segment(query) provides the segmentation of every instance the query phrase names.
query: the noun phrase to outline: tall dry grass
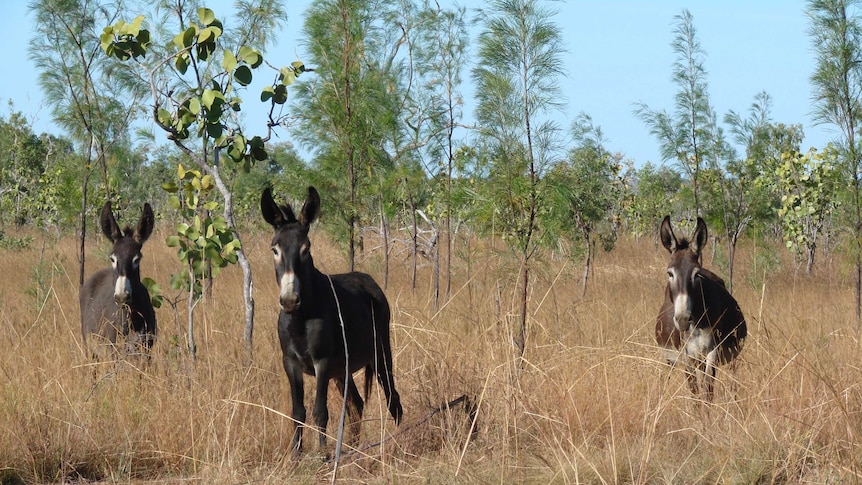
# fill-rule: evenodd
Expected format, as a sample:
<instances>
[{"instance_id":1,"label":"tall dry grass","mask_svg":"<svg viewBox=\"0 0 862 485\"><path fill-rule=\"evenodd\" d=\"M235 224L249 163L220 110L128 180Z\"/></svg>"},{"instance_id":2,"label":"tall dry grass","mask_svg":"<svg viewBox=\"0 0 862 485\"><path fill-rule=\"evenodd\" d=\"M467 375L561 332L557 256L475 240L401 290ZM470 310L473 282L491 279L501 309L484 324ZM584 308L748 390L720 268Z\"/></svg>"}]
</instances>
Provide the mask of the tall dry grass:
<instances>
[{"instance_id":1,"label":"tall dry grass","mask_svg":"<svg viewBox=\"0 0 862 485\"><path fill-rule=\"evenodd\" d=\"M689 394L682 372L661 362L651 333L663 290L666 252L651 240L622 240L614 252L599 255L586 299L580 297L581 266L548 253L536 266L530 292L528 341L524 364L519 367L513 344L516 266L508 256L482 241L457 241L451 299L436 311L431 306L430 266L422 266L418 289L410 289L409 265L400 251L393 264L387 294L393 309L393 341L396 385L404 401L405 421L397 428L383 406L378 385L368 401L358 451L348 451L337 472L338 481L370 483L851 483L862 479L862 377L848 266L841 260L824 262L810 278L801 274L783 251L745 245L738 259L734 293L748 318L749 338L736 366L721 369L714 404L704 404ZM91 363L81 351L75 240L39 234L28 250L0 250L3 279L0 283L0 483L65 481L235 483L314 483L332 480L331 448L319 451L311 438L301 459L290 460L289 392L275 332L276 294L267 231L244 240L254 271L257 314L253 362L245 362L241 339L243 324L239 268L230 268L216 279L213 297L197 311L198 361L190 364L185 353L185 306L178 293L168 288L169 277L179 266L159 230L145 246L142 272L161 284L169 301L157 312L160 332L151 363L123 362ZM318 229L312 235L317 266L325 272L339 272L346 266L341 254ZM88 246L88 274L106 264L107 242L94 239ZM382 255L370 250L358 266L381 280ZM330 432L334 432L342 403L332 386ZM462 396L468 398L447 409L441 405ZM306 386L309 407L313 386Z\"/></svg>"}]
</instances>

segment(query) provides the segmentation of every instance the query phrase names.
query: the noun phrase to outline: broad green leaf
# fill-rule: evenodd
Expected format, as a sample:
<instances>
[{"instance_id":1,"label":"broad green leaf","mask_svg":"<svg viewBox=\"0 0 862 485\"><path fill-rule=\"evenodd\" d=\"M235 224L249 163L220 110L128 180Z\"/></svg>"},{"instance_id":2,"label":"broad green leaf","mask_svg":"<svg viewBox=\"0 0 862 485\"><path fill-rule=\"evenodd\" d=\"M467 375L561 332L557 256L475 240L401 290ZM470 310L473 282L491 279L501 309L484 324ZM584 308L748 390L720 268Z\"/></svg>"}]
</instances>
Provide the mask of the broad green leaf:
<instances>
[{"instance_id":1,"label":"broad green leaf","mask_svg":"<svg viewBox=\"0 0 862 485\"><path fill-rule=\"evenodd\" d=\"M245 62L254 69L260 66L263 62L263 58L256 50L246 46L242 46L239 51L239 58Z\"/></svg>"},{"instance_id":2,"label":"broad green leaf","mask_svg":"<svg viewBox=\"0 0 862 485\"><path fill-rule=\"evenodd\" d=\"M223 55L222 66L224 70L229 72L233 71L236 67L238 62L235 56L232 51L225 49Z\"/></svg>"},{"instance_id":3,"label":"broad green leaf","mask_svg":"<svg viewBox=\"0 0 862 485\"><path fill-rule=\"evenodd\" d=\"M296 77L294 71L289 68L285 67L280 70L281 80L283 85L288 86L294 83Z\"/></svg>"},{"instance_id":4,"label":"broad green leaf","mask_svg":"<svg viewBox=\"0 0 862 485\"><path fill-rule=\"evenodd\" d=\"M185 74L189 66L189 59L187 53L182 54L178 55L175 61L175 66L177 70L181 74Z\"/></svg>"},{"instance_id":5,"label":"broad green leaf","mask_svg":"<svg viewBox=\"0 0 862 485\"><path fill-rule=\"evenodd\" d=\"M209 89L205 89L201 97L201 100L204 106L208 109L212 109L213 103L216 98L216 91Z\"/></svg>"},{"instance_id":6,"label":"broad green leaf","mask_svg":"<svg viewBox=\"0 0 862 485\"><path fill-rule=\"evenodd\" d=\"M223 126L219 123L208 123L206 129L208 135L212 138L217 138L223 135Z\"/></svg>"},{"instance_id":7,"label":"broad green leaf","mask_svg":"<svg viewBox=\"0 0 862 485\"><path fill-rule=\"evenodd\" d=\"M260 99L262 102L266 102L274 96L275 92L274 88L271 86L265 86L262 90L261 94Z\"/></svg>"},{"instance_id":8,"label":"broad green leaf","mask_svg":"<svg viewBox=\"0 0 862 485\"><path fill-rule=\"evenodd\" d=\"M141 29L142 22L144 21L145 17L144 15L140 15L133 19L132 23L128 25L126 32L129 34L137 37Z\"/></svg>"},{"instance_id":9,"label":"broad green leaf","mask_svg":"<svg viewBox=\"0 0 862 485\"><path fill-rule=\"evenodd\" d=\"M204 25L210 25L216 20L214 12L208 8L200 7L202 8L198 8L197 12L200 22Z\"/></svg>"},{"instance_id":10,"label":"broad green leaf","mask_svg":"<svg viewBox=\"0 0 862 485\"><path fill-rule=\"evenodd\" d=\"M162 124L166 126L171 126L172 122L172 118L171 113L163 108L159 108L157 114L158 121Z\"/></svg>"},{"instance_id":11,"label":"broad green leaf","mask_svg":"<svg viewBox=\"0 0 862 485\"><path fill-rule=\"evenodd\" d=\"M197 97L192 97L189 101L188 108L189 112L194 115L197 116L200 112L201 107L200 103L200 99Z\"/></svg>"},{"instance_id":12,"label":"broad green leaf","mask_svg":"<svg viewBox=\"0 0 862 485\"><path fill-rule=\"evenodd\" d=\"M273 100L275 103L280 105L285 103L287 100L287 89L285 85L281 84L277 86L276 85Z\"/></svg>"},{"instance_id":13,"label":"broad green leaf","mask_svg":"<svg viewBox=\"0 0 862 485\"><path fill-rule=\"evenodd\" d=\"M234 73L234 77L241 85L245 86L249 85L252 81L253 76L251 70L248 66L244 65L239 65Z\"/></svg>"}]
</instances>

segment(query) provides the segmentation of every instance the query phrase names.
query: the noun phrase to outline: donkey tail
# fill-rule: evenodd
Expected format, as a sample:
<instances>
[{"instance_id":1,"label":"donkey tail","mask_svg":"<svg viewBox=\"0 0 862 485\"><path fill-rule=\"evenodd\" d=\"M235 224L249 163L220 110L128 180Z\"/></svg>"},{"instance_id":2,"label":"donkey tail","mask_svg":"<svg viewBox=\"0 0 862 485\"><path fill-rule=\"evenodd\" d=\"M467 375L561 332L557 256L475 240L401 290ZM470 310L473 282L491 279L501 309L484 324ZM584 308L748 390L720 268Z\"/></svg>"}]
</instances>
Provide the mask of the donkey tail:
<instances>
[{"instance_id":1,"label":"donkey tail","mask_svg":"<svg viewBox=\"0 0 862 485\"><path fill-rule=\"evenodd\" d=\"M365 368L365 379L364 394L364 398L367 402L372 387L375 379L375 370L373 365L369 363Z\"/></svg>"}]
</instances>

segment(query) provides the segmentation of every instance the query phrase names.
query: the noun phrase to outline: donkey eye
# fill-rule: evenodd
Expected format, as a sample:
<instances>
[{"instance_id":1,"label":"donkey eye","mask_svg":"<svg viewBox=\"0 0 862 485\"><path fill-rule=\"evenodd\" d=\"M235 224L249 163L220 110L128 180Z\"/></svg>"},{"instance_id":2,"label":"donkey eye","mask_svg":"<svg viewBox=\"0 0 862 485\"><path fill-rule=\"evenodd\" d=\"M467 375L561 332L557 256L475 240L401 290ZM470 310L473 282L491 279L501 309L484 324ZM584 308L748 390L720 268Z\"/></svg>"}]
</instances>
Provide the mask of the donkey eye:
<instances>
[{"instance_id":1,"label":"donkey eye","mask_svg":"<svg viewBox=\"0 0 862 485\"><path fill-rule=\"evenodd\" d=\"M137 255L133 257L132 261L133 267L137 268L139 265L140 261L142 257L141 255Z\"/></svg>"},{"instance_id":2,"label":"donkey eye","mask_svg":"<svg viewBox=\"0 0 862 485\"><path fill-rule=\"evenodd\" d=\"M674 276L673 272L671 270L667 270L668 279L673 280Z\"/></svg>"},{"instance_id":3,"label":"donkey eye","mask_svg":"<svg viewBox=\"0 0 862 485\"><path fill-rule=\"evenodd\" d=\"M111 260L112 267L116 268L117 264L117 259L115 255L113 253L110 257L110 262Z\"/></svg>"},{"instance_id":4,"label":"donkey eye","mask_svg":"<svg viewBox=\"0 0 862 485\"><path fill-rule=\"evenodd\" d=\"M271 251L272 249L273 254L275 259L279 259L281 254L280 247L278 246L272 246Z\"/></svg>"}]
</instances>

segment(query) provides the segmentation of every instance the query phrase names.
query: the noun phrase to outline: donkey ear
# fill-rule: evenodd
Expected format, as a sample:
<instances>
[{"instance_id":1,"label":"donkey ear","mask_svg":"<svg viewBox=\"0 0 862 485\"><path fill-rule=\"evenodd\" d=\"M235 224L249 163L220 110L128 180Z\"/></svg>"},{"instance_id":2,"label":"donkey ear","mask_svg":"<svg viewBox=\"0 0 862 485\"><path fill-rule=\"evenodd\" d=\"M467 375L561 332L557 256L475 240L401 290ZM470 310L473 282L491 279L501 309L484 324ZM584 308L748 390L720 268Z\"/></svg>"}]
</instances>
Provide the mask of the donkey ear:
<instances>
[{"instance_id":1,"label":"donkey ear","mask_svg":"<svg viewBox=\"0 0 862 485\"><path fill-rule=\"evenodd\" d=\"M100 218L100 223L103 234L111 241L115 242L123 237L123 233L117 223L111 208L111 202L107 201L103 207Z\"/></svg>"},{"instance_id":2,"label":"donkey ear","mask_svg":"<svg viewBox=\"0 0 862 485\"><path fill-rule=\"evenodd\" d=\"M296 218L290 206L280 206L273 200L271 189L268 187L264 189L261 198L261 212L264 220L275 228L279 228L283 225L296 221Z\"/></svg>"},{"instance_id":3,"label":"donkey ear","mask_svg":"<svg viewBox=\"0 0 862 485\"><path fill-rule=\"evenodd\" d=\"M672 229L669 215L664 217L664 218L660 226L660 238L663 245L671 254L676 250L677 245L677 241Z\"/></svg>"},{"instance_id":4,"label":"donkey ear","mask_svg":"<svg viewBox=\"0 0 862 485\"><path fill-rule=\"evenodd\" d=\"M313 186L308 186L308 195L300 213L300 224L306 226L310 226L318 216L320 208L320 198L318 192Z\"/></svg>"},{"instance_id":5,"label":"donkey ear","mask_svg":"<svg viewBox=\"0 0 862 485\"><path fill-rule=\"evenodd\" d=\"M708 239L708 233L705 221L700 217L698 217L696 227L691 237L692 245L692 250L698 255L706 246Z\"/></svg>"},{"instance_id":6,"label":"donkey ear","mask_svg":"<svg viewBox=\"0 0 862 485\"><path fill-rule=\"evenodd\" d=\"M136 227L133 236L134 240L140 244L143 244L152 234L154 227L154 213L149 203L145 203L143 209L140 221Z\"/></svg>"}]
</instances>

